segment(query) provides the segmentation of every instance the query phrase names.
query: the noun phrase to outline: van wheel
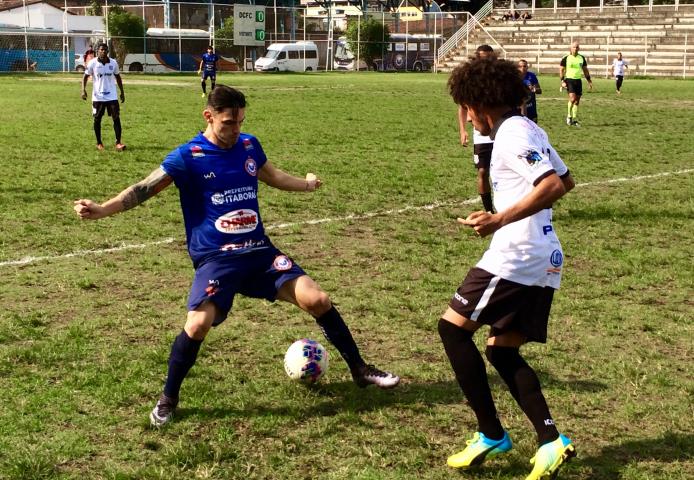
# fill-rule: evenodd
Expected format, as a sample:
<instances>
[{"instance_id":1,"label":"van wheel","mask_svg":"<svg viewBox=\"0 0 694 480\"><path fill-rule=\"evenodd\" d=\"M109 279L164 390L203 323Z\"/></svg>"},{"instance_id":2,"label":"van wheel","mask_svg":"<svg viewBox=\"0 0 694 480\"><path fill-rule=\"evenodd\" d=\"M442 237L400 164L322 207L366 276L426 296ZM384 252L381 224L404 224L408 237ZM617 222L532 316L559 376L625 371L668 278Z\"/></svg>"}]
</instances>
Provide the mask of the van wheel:
<instances>
[{"instance_id":1,"label":"van wheel","mask_svg":"<svg viewBox=\"0 0 694 480\"><path fill-rule=\"evenodd\" d=\"M277 67L276 66L273 70L273 72L279 72L279 68Z\"/></svg>"},{"instance_id":2,"label":"van wheel","mask_svg":"<svg viewBox=\"0 0 694 480\"><path fill-rule=\"evenodd\" d=\"M305 71L309 72L313 70L312 67L309 66L308 68L307 66Z\"/></svg>"},{"instance_id":3,"label":"van wheel","mask_svg":"<svg viewBox=\"0 0 694 480\"><path fill-rule=\"evenodd\" d=\"M137 62L134 62L130 64L128 70L130 72L143 72L143 66L141 63Z\"/></svg>"},{"instance_id":4,"label":"van wheel","mask_svg":"<svg viewBox=\"0 0 694 480\"><path fill-rule=\"evenodd\" d=\"M416 62L414 65L414 70L415 72L419 72L423 71L423 64L420 62Z\"/></svg>"}]
</instances>

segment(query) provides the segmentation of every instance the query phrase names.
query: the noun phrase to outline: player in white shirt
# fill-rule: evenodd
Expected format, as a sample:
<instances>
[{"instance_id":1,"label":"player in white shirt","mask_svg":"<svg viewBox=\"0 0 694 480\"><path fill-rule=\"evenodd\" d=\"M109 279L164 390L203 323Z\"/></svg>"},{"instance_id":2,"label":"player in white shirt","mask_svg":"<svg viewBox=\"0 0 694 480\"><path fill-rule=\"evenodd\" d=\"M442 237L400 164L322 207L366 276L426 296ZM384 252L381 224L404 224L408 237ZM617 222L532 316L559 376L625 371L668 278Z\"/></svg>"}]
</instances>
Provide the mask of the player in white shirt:
<instances>
[{"instance_id":1,"label":"player in white shirt","mask_svg":"<svg viewBox=\"0 0 694 480\"><path fill-rule=\"evenodd\" d=\"M535 372L524 360L518 349L528 341L545 343L549 313L554 292L559 286L564 255L552 224L552 205L575 185L567 167L549 143L546 133L528 118L521 116L518 107L525 100L527 90L515 64L509 61L477 58L456 68L448 81L450 93L457 104L466 108L474 127L494 141L490 170L496 213L477 211L457 221L472 228L481 236L494 235L487 251L461 284L439 322L438 330L457 380L477 418L478 429L464 450L448 458L448 465L455 468L466 468L480 464L486 459L508 451L512 448L511 439L499 420L490 389L484 361L473 339L474 332L483 325L491 326L485 353L487 358L507 384L511 393L536 430L539 448L532 460L534 468L526 480L536 480L555 475L561 464L576 454L574 446L555 426Z\"/></svg>"},{"instance_id":2,"label":"player in white shirt","mask_svg":"<svg viewBox=\"0 0 694 480\"><path fill-rule=\"evenodd\" d=\"M96 138L98 150L104 150L101 134L101 121L105 112L112 117L116 143L115 147L117 151L123 151L126 147L121 141L122 128L120 118L120 109L116 87L116 83L120 91L120 102L125 103L125 95L117 61L108 56L108 46L103 43L97 46L97 57L89 61L85 69L82 85L81 98L87 100L86 85L90 76L93 83L92 100L93 126Z\"/></svg>"},{"instance_id":3,"label":"player in white shirt","mask_svg":"<svg viewBox=\"0 0 694 480\"><path fill-rule=\"evenodd\" d=\"M621 87L624 79L625 69L628 69L628 62L622 59L622 52L618 52L617 57L613 61L613 74L615 78L616 82L616 93L621 95Z\"/></svg>"}]
</instances>

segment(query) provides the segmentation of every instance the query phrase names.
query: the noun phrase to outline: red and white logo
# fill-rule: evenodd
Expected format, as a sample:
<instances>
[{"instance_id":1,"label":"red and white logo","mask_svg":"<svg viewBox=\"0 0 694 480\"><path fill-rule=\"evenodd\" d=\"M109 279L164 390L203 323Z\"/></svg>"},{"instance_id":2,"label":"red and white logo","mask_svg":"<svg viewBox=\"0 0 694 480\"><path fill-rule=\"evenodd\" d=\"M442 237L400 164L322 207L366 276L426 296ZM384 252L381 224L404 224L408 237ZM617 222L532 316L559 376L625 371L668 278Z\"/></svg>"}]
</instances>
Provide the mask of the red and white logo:
<instances>
[{"instance_id":1,"label":"red and white logo","mask_svg":"<svg viewBox=\"0 0 694 480\"><path fill-rule=\"evenodd\" d=\"M257 228L258 224L258 215L255 211L248 209L241 209L226 213L220 217L215 222L215 228L219 231L223 233L235 234L251 232Z\"/></svg>"},{"instance_id":2,"label":"red and white logo","mask_svg":"<svg viewBox=\"0 0 694 480\"><path fill-rule=\"evenodd\" d=\"M285 271L291 269L293 265L292 261L288 257L284 255L280 255L275 258L273 265L274 268L279 271Z\"/></svg>"},{"instance_id":3,"label":"red and white logo","mask_svg":"<svg viewBox=\"0 0 694 480\"><path fill-rule=\"evenodd\" d=\"M252 157L249 156L246 161L245 164L245 171L252 176L256 176L257 174L257 165L255 161Z\"/></svg>"},{"instance_id":4,"label":"red and white logo","mask_svg":"<svg viewBox=\"0 0 694 480\"><path fill-rule=\"evenodd\" d=\"M205 155L203 151L202 147L195 145L190 147L191 152L193 157L197 158L204 157Z\"/></svg>"},{"instance_id":5,"label":"red and white logo","mask_svg":"<svg viewBox=\"0 0 694 480\"><path fill-rule=\"evenodd\" d=\"M249 151L253 149L253 147L252 143L250 139L246 138L247 139L243 139L243 143L245 150Z\"/></svg>"}]
</instances>

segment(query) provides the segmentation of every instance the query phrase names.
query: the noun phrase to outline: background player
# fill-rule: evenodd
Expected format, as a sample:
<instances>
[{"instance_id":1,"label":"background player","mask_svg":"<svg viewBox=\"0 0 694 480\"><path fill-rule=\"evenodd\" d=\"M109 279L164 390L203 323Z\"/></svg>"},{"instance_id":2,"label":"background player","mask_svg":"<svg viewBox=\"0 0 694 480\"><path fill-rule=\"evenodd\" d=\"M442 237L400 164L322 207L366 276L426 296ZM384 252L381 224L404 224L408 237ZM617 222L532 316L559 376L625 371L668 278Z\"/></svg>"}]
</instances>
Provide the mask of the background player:
<instances>
[{"instance_id":1,"label":"background player","mask_svg":"<svg viewBox=\"0 0 694 480\"><path fill-rule=\"evenodd\" d=\"M529 94L521 107L521 113L537 123L538 119L536 95L542 94L542 90L536 75L532 72L528 70L528 62L522 58L518 63L518 68L525 84L529 91Z\"/></svg>"},{"instance_id":2,"label":"background player","mask_svg":"<svg viewBox=\"0 0 694 480\"><path fill-rule=\"evenodd\" d=\"M115 147L117 151L123 151L126 147L121 141L122 128L120 118L120 108L116 88L116 83L120 91L120 102L125 103L125 97L122 80L116 60L108 56L108 46L104 43L97 46L97 57L92 59L86 66L82 82L81 99L87 100L86 86L88 78L92 77L93 90L92 95L93 128L95 133L98 150L104 150L101 133L101 121L105 112L112 118L116 143Z\"/></svg>"},{"instance_id":3,"label":"background player","mask_svg":"<svg viewBox=\"0 0 694 480\"><path fill-rule=\"evenodd\" d=\"M448 458L448 465L455 468L466 468L480 464L487 458L509 451L513 446L498 417L490 389L484 361L473 339L474 332L483 325L491 326L485 353L536 430L539 448L531 461L535 466L526 480L554 477L561 463L575 454L574 446L568 438L558 432L543 395L537 375L520 354L519 348L528 341L546 342L548 318L554 291L559 288L563 258L561 246L552 226L552 205L575 185L567 168L549 143L546 133L528 118L519 115L517 109L526 96L527 91L515 64L505 60L475 59L455 68L447 84L456 104L465 106L476 129L494 140L490 175L494 182L496 214L478 210L458 222L473 228L480 236L494 235L488 249L457 290L438 324L439 333L457 380L477 418L478 429L464 450Z\"/></svg>"},{"instance_id":4,"label":"background player","mask_svg":"<svg viewBox=\"0 0 694 480\"><path fill-rule=\"evenodd\" d=\"M578 119L578 108L582 94L582 86L581 75L584 75L589 85L591 91L593 86L585 57L578 53L580 45L578 41L574 41L571 45L570 50L570 54L563 57L560 63L560 72L561 86L567 89L569 101L568 100L566 123L568 125L580 126Z\"/></svg>"},{"instance_id":5,"label":"background player","mask_svg":"<svg viewBox=\"0 0 694 480\"><path fill-rule=\"evenodd\" d=\"M74 210L83 219L97 220L130 209L142 203L173 183L179 188L189 253L196 270L188 301L188 313L184 328L174 341L169 360L168 376L162 394L150 415L152 426L160 426L169 422L178 403L181 384L195 362L202 342L211 328L223 322L230 311L236 294L273 301L277 299L293 303L313 316L326 337L338 350L349 366L354 381L360 388L373 384L383 388L393 388L399 383L400 378L365 363L347 326L327 295L295 262L276 248L265 234L260 214L257 196L259 180L272 187L288 191L315 191L322 182L311 173L304 178L295 177L275 167L268 161L258 140L254 136L240 132L245 116L245 97L240 91L220 85L210 92L203 115L207 125L206 130L171 152L159 167L146 178L101 205L85 198L75 201Z\"/></svg>"},{"instance_id":6,"label":"background player","mask_svg":"<svg viewBox=\"0 0 694 480\"><path fill-rule=\"evenodd\" d=\"M489 179L489 163L493 146L493 142L488 136L480 134L480 132L473 128L473 161L477 171L477 188L485 210L490 212L494 212L491 187ZM458 119L461 145L467 146L468 142L468 137L466 127L468 121L467 110L465 106L459 105L458 112ZM475 58L495 58L495 54L491 46L485 44L478 47L475 52Z\"/></svg>"},{"instance_id":7,"label":"background player","mask_svg":"<svg viewBox=\"0 0 694 480\"><path fill-rule=\"evenodd\" d=\"M216 79L217 64L219 57L213 52L213 48L211 45L207 47L207 51L202 55L202 59L199 66L198 74L202 73L201 84L202 92L201 97L206 97L206 80L209 76L211 83L211 90L215 89Z\"/></svg>"},{"instance_id":8,"label":"background player","mask_svg":"<svg viewBox=\"0 0 694 480\"><path fill-rule=\"evenodd\" d=\"M617 52L617 57L613 61L613 74L615 78L616 84L616 93L621 95L621 87L624 79L625 69L628 69L628 65L627 61L623 60L621 52Z\"/></svg>"}]
</instances>

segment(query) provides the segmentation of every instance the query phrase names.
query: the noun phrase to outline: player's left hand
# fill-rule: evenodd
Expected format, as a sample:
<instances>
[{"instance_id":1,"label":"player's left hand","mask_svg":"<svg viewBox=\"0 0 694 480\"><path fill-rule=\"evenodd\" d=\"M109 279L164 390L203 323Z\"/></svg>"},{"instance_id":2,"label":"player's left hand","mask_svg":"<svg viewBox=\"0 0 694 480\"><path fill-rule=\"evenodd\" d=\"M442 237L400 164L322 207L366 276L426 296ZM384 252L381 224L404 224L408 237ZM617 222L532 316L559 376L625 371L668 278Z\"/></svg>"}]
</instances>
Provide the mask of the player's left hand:
<instances>
[{"instance_id":1,"label":"player's left hand","mask_svg":"<svg viewBox=\"0 0 694 480\"><path fill-rule=\"evenodd\" d=\"M494 214L484 211L474 211L466 219L457 218L458 223L472 227L481 238L493 233L501 227L500 218L498 214Z\"/></svg>"},{"instance_id":2,"label":"player's left hand","mask_svg":"<svg viewBox=\"0 0 694 480\"><path fill-rule=\"evenodd\" d=\"M306 191L314 191L318 189L322 184L321 180L314 174L312 173L307 173L305 179L306 177Z\"/></svg>"},{"instance_id":3,"label":"player's left hand","mask_svg":"<svg viewBox=\"0 0 694 480\"><path fill-rule=\"evenodd\" d=\"M593 83L591 82L588 83L589 87L589 90L592 91L593 89Z\"/></svg>"},{"instance_id":4,"label":"player's left hand","mask_svg":"<svg viewBox=\"0 0 694 480\"><path fill-rule=\"evenodd\" d=\"M125 101L125 96L124 92L121 92L120 97L121 103L124 103Z\"/></svg>"}]
</instances>

